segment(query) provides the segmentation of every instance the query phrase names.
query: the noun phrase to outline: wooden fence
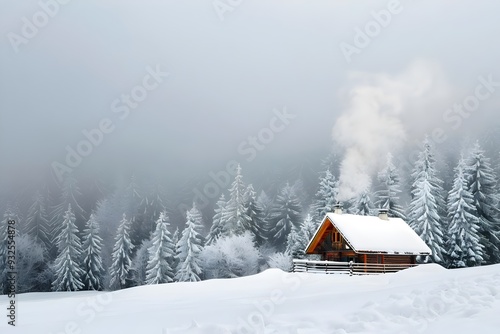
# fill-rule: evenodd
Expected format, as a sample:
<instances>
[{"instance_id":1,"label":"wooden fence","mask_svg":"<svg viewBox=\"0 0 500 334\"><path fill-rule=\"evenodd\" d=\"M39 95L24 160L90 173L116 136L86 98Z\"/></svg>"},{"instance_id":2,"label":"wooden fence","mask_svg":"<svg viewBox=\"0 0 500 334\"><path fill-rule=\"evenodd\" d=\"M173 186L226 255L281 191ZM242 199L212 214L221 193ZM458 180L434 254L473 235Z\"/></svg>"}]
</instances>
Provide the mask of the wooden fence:
<instances>
[{"instance_id":1,"label":"wooden fence","mask_svg":"<svg viewBox=\"0 0 500 334\"><path fill-rule=\"evenodd\" d=\"M387 273L394 273L408 268L417 266L418 265L406 264L378 264L366 263L344 262L322 261L315 261L301 260L293 259L293 267L292 271L296 273L309 273L332 274L364 275L380 274Z\"/></svg>"}]
</instances>

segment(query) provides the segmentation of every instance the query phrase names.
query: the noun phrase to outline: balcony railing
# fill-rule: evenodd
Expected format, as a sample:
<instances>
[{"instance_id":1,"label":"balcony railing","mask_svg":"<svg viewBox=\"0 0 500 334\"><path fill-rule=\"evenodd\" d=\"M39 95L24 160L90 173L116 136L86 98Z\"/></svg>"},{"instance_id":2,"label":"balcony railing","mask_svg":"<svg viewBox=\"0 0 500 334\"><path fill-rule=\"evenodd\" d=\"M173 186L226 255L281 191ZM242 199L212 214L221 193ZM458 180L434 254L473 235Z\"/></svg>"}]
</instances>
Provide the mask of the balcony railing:
<instances>
[{"instance_id":1,"label":"balcony railing","mask_svg":"<svg viewBox=\"0 0 500 334\"><path fill-rule=\"evenodd\" d=\"M310 273L333 274L361 275L365 275L389 273L394 273L409 268L418 266L414 264L381 264L365 263L345 262L323 261L293 260L293 272L300 273Z\"/></svg>"}]
</instances>

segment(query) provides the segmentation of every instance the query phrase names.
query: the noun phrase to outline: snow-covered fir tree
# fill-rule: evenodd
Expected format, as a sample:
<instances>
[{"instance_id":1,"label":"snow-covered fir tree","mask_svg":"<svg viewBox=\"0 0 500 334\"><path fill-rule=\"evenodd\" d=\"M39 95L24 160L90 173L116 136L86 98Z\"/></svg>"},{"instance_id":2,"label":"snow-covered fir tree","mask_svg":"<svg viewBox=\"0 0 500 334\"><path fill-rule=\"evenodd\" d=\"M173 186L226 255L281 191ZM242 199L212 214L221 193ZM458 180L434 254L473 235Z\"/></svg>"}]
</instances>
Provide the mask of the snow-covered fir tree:
<instances>
[{"instance_id":1,"label":"snow-covered fir tree","mask_svg":"<svg viewBox=\"0 0 500 334\"><path fill-rule=\"evenodd\" d=\"M263 219L264 214L262 209L259 205L257 201L256 193L251 183L247 188L245 195L246 201L246 205L247 210L246 214L249 218L244 227L246 231L250 231L255 237L256 244L260 246L264 244L266 240L268 232L267 233L265 221Z\"/></svg>"},{"instance_id":2,"label":"snow-covered fir tree","mask_svg":"<svg viewBox=\"0 0 500 334\"><path fill-rule=\"evenodd\" d=\"M273 205L273 201L267 194L263 189L259 194L257 198L257 202L262 211L262 220L264 224L266 232L266 240L269 236L270 223L269 220L270 214L272 210Z\"/></svg>"},{"instance_id":3,"label":"snow-covered fir tree","mask_svg":"<svg viewBox=\"0 0 500 334\"><path fill-rule=\"evenodd\" d=\"M21 293L36 291L51 291L50 282L43 281L45 280L44 273L48 270L46 255L47 253L44 247L34 240L34 239L31 235L19 233L16 237L16 270L17 274L16 285L16 292Z\"/></svg>"},{"instance_id":4,"label":"snow-covered fir tree","mask_svg":"<svg viewBox=\"0 0 500 334\"><path fill-rule=\"evenodd\" d=\"M313 218L317 220L322 220L328 212L332 212L335 205L337 201L338 191L338 182L333 174L332 174L328 168L320 179L319 188L316 194L316 199L312 205L313 213Z\"/></svg>"},{"instance_id":5,"label":"snow-covered fir tree","mask_svg":"<svg viewBox=\"0 0 500 334\"><path fill-rule=\"evenodd\" d=\"M146 284L150 285L154 284L169 283L173 281L174 277L174 271L172 267L175 253L171 235L168 229L169 225L168 218L166 212L162 212L156 223L156 228L151 239L152 243L151 247L148 249L149 257L146 269Z\"/></svg>"},{"instance_id":6,"label":"snow-covered fir tree","mask_svg":"<svg viewBox=\"0 0 500 334\"><path fill-rule=\"evenodd\" d=\"M24 210L20 207L22 200L20 199L16 201L12 200L8 200L4 214L4 218L8 217L16 222L15 226L17 233L21 233L23 234L27 232L27 227L25 223L24 215L23 214Z\"/></svg>"},{"instance_id":7,"label":"snow-covered fir tree","mask_svg":"<svg viewBox=\"0 0 500 334\"><path fill-rule=\"evenodd\" d=\"M262 210L263 212L263 219L266 221L268 217L273 205L273 201L272 200L263 189L259 194L257 198L257 202L259 206Z\"/></svg>"},{"instance_id":8,"label":"snow-covered fir tree","mask_svg":"<svg viewBox=\"0 0 500 334\"><path fill-rule=\"evenodd\" d=\"M192 208L187 212L190 212L192 218L195 222L198 229L199 227L199 232L201 233L203 229L204 224L203 221L203 217L195 202L193 202L193 204ZM205 238L201 238L203 239L203 245L205 242Z\"/></svg>"},{"instance_id":9,"label":"snow-covered fir tree","mask_svg":"<svg viewBox=\"0 0 500 334\"><path fill-rule=\"evenodd\" d=\"M125 187L121 187L120 193L121 195L120 199L121 209L123 213L127 216L130 221L134 221L138 212L139 207L143 199L141 192L137 183L134 175L132 175L128 183L126 183Z\"/></svg>"},{"instance_id":10,"label":"snow-covered fir tree","mask_svg":"<svg viewBox=\"0 0 500 334\"><path fill-rule=\"evenodd\" d=\"M179 264L178 261L177 245L179 242L181 235L181 233L178 227L177 227L172 235L172 246L174 251L174 255L171 267L174 269L177 269Z\"/></svg>"},{"instance_id":11,"label":"snow-covered fir tree","mask_svg":"<svg viewBox=\"0 0 500 334\"><path fill-rule=\"evenodd\" d=\"M109 270L110 278L110 288L113 290L122 289L131 286L131 274L130 270L131 266L131 258L134 247L129 236L131 223L127 218L126 214L124 214L118 228L112 253L112 263Z\"/></svg>"},{"instance_id":12,"label":"snow-covered fir tree","mask_svg":"<svg viewBox=\"0 0 500 334\"><path fill-rule=\"evenodd\" d=\"M291 186L287 183L278 196L270 216L270 228L269 232L270 242L279 249L282 250L286 247L286 240L293 227L299 228L301 219L301 205Z\"/></svg>"},{"instance_id":13,"label":"snow-covered fir tree","mask_svg":"<svg viewBox=\"0 0 500 334\"><path fill-rule=\"evenodd\" d=\"M223 193L217 202L215 210L215 214L212 220L212 223L209 234L207 238L206 244L209 245L213 244L223 233L224 226L226 226L226 222L225 219L227 216L225 212L226 207L227 203L225 199L225 195Z\"/></svg>"},{"instance_id":14,"label":"snow-covered fir tree","mask_svg":"<svg viewBox=\"0 0 500 334\"><path fill-rule=\"evenodd\" d=\"M63 222L65 218L65 212L70 204L75 218L75 223L78 228L83 228L86 221L87 214L82 206L79 204L82 194L76 179L72 175L68 175L64 180L62 186L61 191L57 205L53 207L51 212L50 229L50 234L55 238L60 234L60 230L62 227ZM55 244L54 240L51 242Z\"/></svg>"},{"instance_id":15,"label":"snow-covered fir tree","mask_svg":"<svg viewBox=\"0 0 500 334\"><path fill-rule=\"evenodd\" d=\"M311 214L307 214L307 215L303 222L301 223L299 228L293 227L287 239L287 244L286 253L290 254L294 258L303 258L305 255L305 249L309 242L313 237L320 223L316 223L314 222Z\"/></svg>"},{"instance_id":16,"label":"snow-covered fir tree","mask_svg":"<svg viewBox=\"0 0 500 334\"><path fill-rule=\"evenodd\" d=\"M201 234L203 227L201 219L201 215L194 204L193 208L187 212L186 224L186 228L183 230L182 235L176 246L177 250L176 255L178 264L176 276L175 277L178 282L193 282L200 281L202 277L201 260L201 256L200 255L204 245L204 239Z\"/></svg>"},{"instance_id":17,"label":"snow-covered fir tree","mask_svg":"<svg viewBox=\"0 0 500 334\"><path fill-rule=\"evenodd\" d=\"M96 221L99 223L100 229L100 235L103 239L104 253L111 253L114 242L116 236L116 232L117 228L120 223L123 216L123 212L121 212L121 206L119 202L117 194L112 194L112 195L102 200L98 201L96 205L96 209L94 213ZM104 267L109 267L109 263Z\"/></svg>"},{"instance_id":18,"label":"snow-covered fir tree","mask_svg":"<svg viewBox=\"0 0 500 334\"><path fill-rule=\"evenodd\" d=\"M374 206L371 200L370 194L368 190L367 189L363 191L353 200L353 205L350 209L353 214L367 216L373 215L374 211Z\"/></svg>"},{"instance_id":19,"label":"snow-covered fir tree","mask_svg":"<svg viewBox=\"0 0 500 334\"><path fill-rule=\"evenodd\" d=\"M98 291L103 289L102 276L103 278L104 271L101 254L102 248L102 239L99 235L99 225L96 220L94 214L92 214L86 224L83 234L83 256L84 258L83 263L84 269L83 282L86 290L94 290Z\"/></svg>"},{"instance_id":20,"label":"snow-covered fir tree","mask_svg":"<svg viewBox=\"0 0 500 334\"><path fill-rule=\"evenodd\" d=\"M177 244L180 239L180 231L178 227L177 227L174 232L172 236L172 239L173 245L177 245Z\"/></svg>"},{"instance_id":21,"label":"snow-covered fir tree","mask_svg":"<svg viewBox=\"0 0 500 334\"><path fill-rule=\"evenodd\" d=\"M146 284L146 277L147 265L149 258L149 253L148 249L152 247L152 241L149 239L145 239L147 240L142 241L141 245L138 247L134 257L133 256L131 268L133 278L134 286L140 286Z\"/></svg>"},{"instance_id":22,"label":"snow-covered fir tree","mask_svg":"<svg viewBox=\"0 0 500 334\"><path fill-rule=\"evenodd\" d=\"M95 178L92 183L91 187L91 191L94 195L94 198L99 199L101 199L110 193L109 192L108 185L99 178Z\"/></svg>"},{"instance_id":23,"label":"snow-covered fir tree","mask_svg":"<svg viewBox=\"0 0 500 334\"><path fill-rule=\"evenodd\" d=\"M298 199L300 203L305 203L310 201L310 197L308 193L304 184L303 180L299 179L297 179L291 186Z\"/></svg>"},{"instance_id":24,"label":"snow-covered fir tree","mask_svg":"<svg viewBox=\"0 0 500 334\"><path fill-rule=\"evenodd\" d=\"M321 222L314 223L313 219L311 215L312 214L307 214L307 215L302 225L302 229L304 236L305 240L308 242L312 239L318 227Z\"/></svg>"},{"instance_id":25,"label":"snow-covered fir tree","mask_svg":"<svg viewBox=\"0 0 500 334\"><path fill-rule=\"evenodd\" d=\"M147 198L147 202L145 222L149 222L150 226L150 232L154 231L156 227L156 219L162 212L166 211L166 206L164 197L165 197L163 188L159 185L155 185L148 195Z\"/></svg>"},{"instance_id":26,"label":"snow-covered fir tree","mask_svg":"<svg viewBox=\"0 0 500 334\"><path fill-rule=\"evenodd\" d=\"M465 167L465 162L463 157L455 169L455 178L453 187L448 196L448 218L449 222L447 246L448 250L450 266L455 268L460 267L467 267L480 265L483 260L483 246L480 242L479 225L480 223L474 203L474 199L472 194L468 188L468 181L464 173Z\"/></svg>"},{"instance_id":27,"label":"snow-covered fir tree","mask_svg":"<svg viewBox=\"0 0 500 334\"><path fill-rule=\"evenodd\" d=\"M127 182L122 181L115 195L117 198L120 207L119 212L124 213L130 221L130 237L133 245L139 245L145 238L149 237L149 231L145 217L148 206L148 199L142 195L142 190L137 183L135 175L132 175Z\"/></svg>"},{"instance_id":28,"label":"snow-covered fir tree","mask_svg":"<svg viewBox=\"0 0 500 334\"><path fill-rule=\"evenodd\" d=\"M244 233L245 229L244 227L250 220L246 213L247 209L245 205L245 192L246 188L242 179L241 168L239 164L237 168L237 173L233 182L229 190L230 196L226 206L224 221L225 219L225 225L223 229L223 235L228 236L232 234L236 235Z\"/></svg>"},{"instance_id":29,"label":"snow-covered fir tree","mask_svg":"<svg viewBox=\"0 0 500 334\"><path fill-rule=\"evenodd\" d=\"M307 246L308 240L306 240L306 236L303 229L303 225L299 228L293 227L287 238L287 242L286 253L290 254L294 258L304 258L305 254L305 247Z\"/></svg>"},{"instance_id":30,"label":"snow-covered fir tree","mask_svg":"<svg viewBox=\"0 0 500 334\"><path fill-rule=\"evenodd\" d=\"M53 291L76 291L81 290L85 287L82 279L84 272L82 261L82 245L79 237L78 236L78 229L75 223L75 217L70 203L64 215L64 218L60 232L57 238L57 244L58 254L54 264L55 279L52 284Z\"/></svg>"},{"instance_id":31,"label":"snow-covered fir tree","mask_svg":"<svg viewBox=\"0 0 500 334\"><path fill-rule=\"evenodd\" d=\"M335 152L337 152L337 150L333 150L333 152L330 152L326 157L321 160L321 170L329 170L334 174L338 174L339 170L339 161L342 161L341 160Z\"/></svg>"},{"instance_id":32,"label":"snow-covered fir tree","mask_svg":"<svg viewBox=\"0 0 500 334\"><path fill-rule=\"evenodd\" d=\"M143 241L141 240L149 239L156 227L156 221L162 211L166 211L166 207L163 192L162 186L156 185L152 187L147 196L143 198L139 206L139 208L132 225L132 230L133 232L131 236L133 243L137 245Z\"/></svg>"},{"instance_id":33,"label":"snow-covered fir tree","mask_svg":"<svg viewBox=\"0 0 500 334\"><path fill-rule=\"evenodd\" d=\"M375 194L375 207L382 209L387 209L389 217L400 218L404 220L406 219L403 208L400 204L400 198L399 198L401 191L400 187L401 181L399 173L393 162L393 156L389 153L387 157L387 162L386 166L382 171L378 173L378 189Z\"/></svg>"},{"instance_id":34,"label":"snow-covered fir tree","mask_svg":"<svg viewBox=\"0 0 500 334\"><path fill-rule=\"evenodd\" d=\"M439 211L444 205L442 182L438 177L435 168L436 163L430 142L427 137L424 142L424 150L420 152L412 175L413 181L411 194L412 198L409 209L409 213L410 225L423 240L432 249L432 255L425 258L418 258L422 262L429 262L444 263L444 240L443 236L444 224L444 220L440 215Z\"/></svg>"},{"instance_id":35,"label":"snow-covered fir tree","mask_svg":"<svg viewBox=\"0 0 500 334\"><path fill-rule=\"evenodd\" d=\"M49 250L51 246L50 228L49 219L46 210L46 206L47 204L41 193L39 190L35 196L34 203L30 206L27 217L26 221L27 227L27 233L31 235L34 239L37 242L41 245L46 249Z\"/></svg>"},{"instance_id":36,"label":"snow-covered fir tree","mask_svg":"<svg viewBox=\"0 0 500 334\"><path fill-rule=\"evenodd\" d=\"M474 205L479 218L479 230L481 237L481 242L484 247L484 256L486 263L500 263L500 229L499 194L497 188L495 173L491 165L490 159L486 157L484 152L477 142L466 159L465 173L468 180L468 186L474 198Z\"/></svg>"}]
</instances>

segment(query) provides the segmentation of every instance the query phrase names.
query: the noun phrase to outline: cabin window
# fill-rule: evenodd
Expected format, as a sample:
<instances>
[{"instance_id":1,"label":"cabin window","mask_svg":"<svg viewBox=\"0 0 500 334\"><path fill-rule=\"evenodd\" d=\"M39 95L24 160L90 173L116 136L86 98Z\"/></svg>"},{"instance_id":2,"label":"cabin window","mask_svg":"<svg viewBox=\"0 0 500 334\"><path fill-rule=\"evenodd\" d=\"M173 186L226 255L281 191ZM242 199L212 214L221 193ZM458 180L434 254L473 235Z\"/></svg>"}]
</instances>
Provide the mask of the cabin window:
<instances>
[{"instance_id":1,"label":"cabin window","mask_svg":"<svg viewBox=\"0 0 500 334\"><path fill-rule=\"evenodd\" d=\"M341 241L341 237L339 232L335 231L333 232L332 233L332 242L335 243L339 242Z\"/></svg>"}]
</instances>

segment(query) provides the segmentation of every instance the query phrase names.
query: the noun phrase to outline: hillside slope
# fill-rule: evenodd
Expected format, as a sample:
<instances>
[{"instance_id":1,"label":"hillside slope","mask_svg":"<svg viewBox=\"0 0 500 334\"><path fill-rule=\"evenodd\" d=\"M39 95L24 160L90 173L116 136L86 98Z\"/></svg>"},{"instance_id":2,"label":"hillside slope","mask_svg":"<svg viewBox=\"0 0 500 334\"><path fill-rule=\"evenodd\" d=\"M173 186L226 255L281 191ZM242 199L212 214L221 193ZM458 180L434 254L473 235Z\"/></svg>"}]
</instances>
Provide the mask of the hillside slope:
<instances>
[{"instance_id":1,"label":"hillside slope","mask_svg":"<svg viewBox=\"0 0 500 334\"><path fill-rule=\"evenodd\" d=\"M320 334L325 333L469 333L473 331L483 333L498 333L500 320L500 265L450 271L436 265L427 265L393 274L365 277L352 277L340 275L289 274L278 270L270 270L255 276L229 280L216 280L197 283L180 283L134 288L111 293L101 292L55 293L31 293L18 296L18 326L14 329L7 325L5 315L0 325L0 333L40 333L90 333L94 334L115 333L126 334L145 333L162 334L191 333L195 334L266 333ZM0 304L5 313L6 296L0 296Z\"/></svg>"}]
</instances>

